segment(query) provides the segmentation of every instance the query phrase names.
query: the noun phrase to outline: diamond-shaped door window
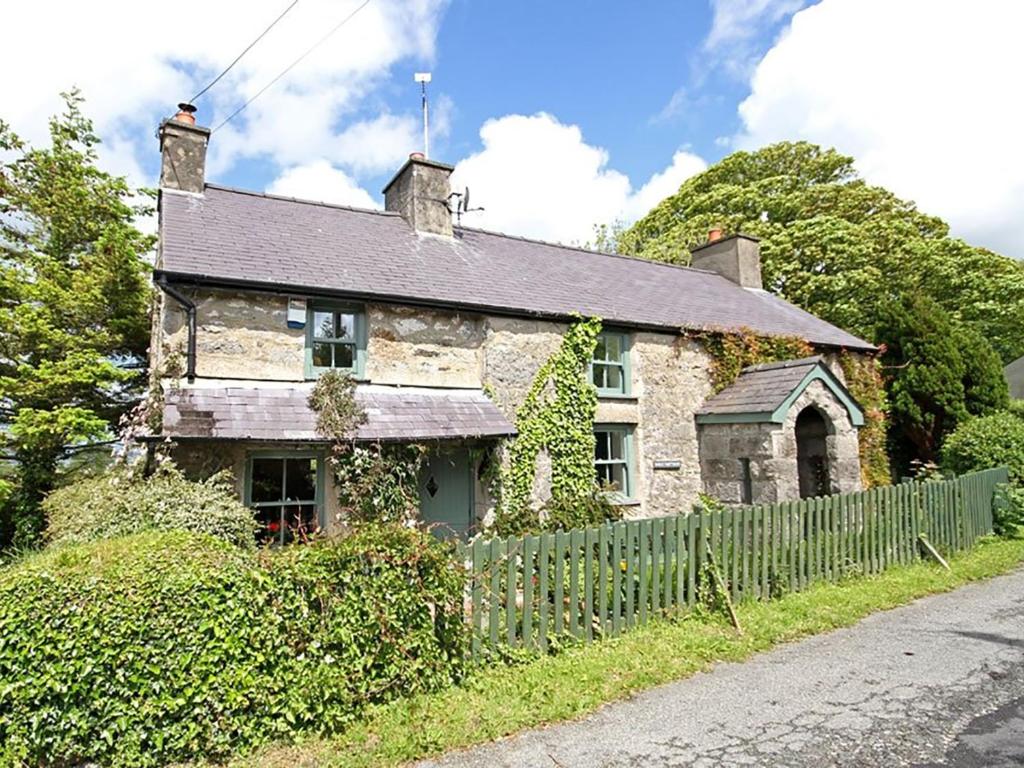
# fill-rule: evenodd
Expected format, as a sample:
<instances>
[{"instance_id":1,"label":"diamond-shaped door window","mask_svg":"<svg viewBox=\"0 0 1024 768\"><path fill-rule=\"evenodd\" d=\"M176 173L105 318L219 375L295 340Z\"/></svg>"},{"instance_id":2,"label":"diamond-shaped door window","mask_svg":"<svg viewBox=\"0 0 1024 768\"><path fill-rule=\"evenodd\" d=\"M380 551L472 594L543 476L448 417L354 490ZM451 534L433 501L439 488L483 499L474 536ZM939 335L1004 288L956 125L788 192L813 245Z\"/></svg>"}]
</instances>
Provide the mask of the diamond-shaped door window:
<instances>
[{"instance_id":1,"label":"diamond-shaped door window","mask_svg":"<svg viewBox=\"0 0 1024 768\"><path fill-rule=\"evenodd\" d=\"M433 475L432 474L426 485L426 490L433 499L439 489L439 487Z\"/></svg>"}]
</instances>

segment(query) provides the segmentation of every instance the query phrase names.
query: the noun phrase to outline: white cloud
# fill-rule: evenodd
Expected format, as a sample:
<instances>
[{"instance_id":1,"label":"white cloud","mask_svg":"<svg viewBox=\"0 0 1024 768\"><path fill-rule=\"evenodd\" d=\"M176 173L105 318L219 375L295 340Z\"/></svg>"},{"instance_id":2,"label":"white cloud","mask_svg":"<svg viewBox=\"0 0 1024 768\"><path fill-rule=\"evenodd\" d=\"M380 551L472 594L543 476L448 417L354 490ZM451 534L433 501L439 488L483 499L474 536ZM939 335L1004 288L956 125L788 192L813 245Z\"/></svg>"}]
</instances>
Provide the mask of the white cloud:
<instances>
[{"instance_id":1,"label":"white cloud","mask_svg":"<svg viewBox=\"0 0 1024 768\"><path fill-rule=\"evenodd\" d=\"M722 65L725 70L735 76L746 77L756 62L756 44L765 29L771 27L806 5L807 0L711 0L713 12L712 25L703 45L704 55L703 60L708 64Z\"/></svg>"},{"instance_id":2,"label":"white cloud","mask_svg":"<svg viewBox=\"0 0 1024 768\"><path fill-rule=\"evenodd\" d=\"M453 188L471 187L473 205L485 206L486 211L470 214L464 224L560 242L585 242L592 239L594 225L619 220L631 221L644 213L664 196L673 192L686 177L704 168L703 161L687 152L677 152L670 167L655 175L638 191L634 191L628 177L608 166L609 155L604 149L587 144L578 126L562 124L551 115L540 113L531 116L511 115L487 121L480 130L483 149L458 163L453 176Z\"/></svg>"},{"instance_id":3,"label":"white cloud","mask_svg":"<svg viewBox=\"0 0 1024 768\"><path fill-rule=\"evenodd\" d=\"M342 170L332 166L325 160L318 160L307 164L289 168L270 184L267 189L268 193L310 200L366 208L377 208L381 207L373 198Z\"/></svg>"},{"instance_id":4,"label":"white cloud","mask_svg":"<svg viewBox=\"0 0 1024 768\"><path fill-rule=\"evenodd\" d=\"M99 4L52 0L48 2L14 3L4 9L4 27L22 32L6 36L0 51L0 66L11 75L0 82L4 118L24 137L37 142L45 138L47 117L61 106L56 93L78 85L87 99L86 113L94 119L100 136L111 141L105 156L117 169L129 169L135 183L153 183L153 178L141 178L140 158L156 158L156 143L152 134L160 118L173 114L175 104L192 96L256 36L284 8L280 0L176 0L172 5L116 0ZM333 36L213 138L210 153L210 172L214 177L246 158L259 156L281 166L301 165L325 157L337 164L366 167L361 148L337 139L348 120L366 120L367 95L387 77L390 69L403 58L432 59L438 25L447 0L374 0ZM256 92L357 6L359 0L307 0L299 4L199 103L199 122L214 126Z\"/></svg>"},{"instance_id":5,"label":"white cloud","mask_svg":"<svg viewBox=\"0 0 1024 768\"><path fill-rule=\"evenodd\" d=\"M738 109L746 130L737 139L738 146L755 147L783 139L808 139L852 155L867 181L887 186L900 196L915 200L923 210L949 220L956 235L1016 257L1024 257L1024 145L1019 136L1024 119L1024 101L1016 97L1024 61L1018 33L1024 26L1024 4L985 0L968 3L935 2L927 0L827 0L794 16L788 29L755 69L750 95Z\"/></svg>"}]
</instances>

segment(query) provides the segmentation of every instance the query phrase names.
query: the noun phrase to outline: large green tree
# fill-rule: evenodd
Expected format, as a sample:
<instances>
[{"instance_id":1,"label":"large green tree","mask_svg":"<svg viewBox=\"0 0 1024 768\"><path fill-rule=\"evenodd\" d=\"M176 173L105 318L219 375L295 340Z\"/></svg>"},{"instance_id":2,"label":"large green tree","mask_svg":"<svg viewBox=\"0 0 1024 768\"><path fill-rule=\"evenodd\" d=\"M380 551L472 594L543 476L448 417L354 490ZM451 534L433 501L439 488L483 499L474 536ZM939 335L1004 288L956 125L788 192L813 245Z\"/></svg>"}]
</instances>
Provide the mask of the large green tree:
<instances>
[{"instance_id":1,"label":"large green tree","mask_svg":"<svg viewBox=\"0 0 1024 768\"><path fill-rule=\"evenodd\" d=\"M619 252L688 265L692 248L705 242L709 228L720 225L728 232L744 231L761 238L764 286L817 315L866 338L873 339L880 307L902 295L919 293L934 299L952 318L974 328L991 343L1005 363L1024 353L1024 263L950 237L948 227L941 219L921 213L915 205L859 178L850 157L803 142L786 142L751 152L736 152L693 177L631 227L614 237Z\"/></svg>"},{"instance_id":2,"label":"large green tree","mask_svg":"<svg viewBox=\"0 0 1024 768\"><path fill-rule=\"evenodd\" d=\"M155 240L136 229L136 218L149 212L149 204L135 204L139 194L122 179L97 168L97 137L89 120L81 114L79 94L64 94L65 111L49 121L50 146L32 148L0 120L0 416L5 456L15 470L8 473L4 518L0 522L0 546L15 539L29 545L41 529L40 499L53 487L67 458L87 445L111 439L114 426L136 397L143 383L150 297L145 257Z\"/></svg>"}]
</instances>

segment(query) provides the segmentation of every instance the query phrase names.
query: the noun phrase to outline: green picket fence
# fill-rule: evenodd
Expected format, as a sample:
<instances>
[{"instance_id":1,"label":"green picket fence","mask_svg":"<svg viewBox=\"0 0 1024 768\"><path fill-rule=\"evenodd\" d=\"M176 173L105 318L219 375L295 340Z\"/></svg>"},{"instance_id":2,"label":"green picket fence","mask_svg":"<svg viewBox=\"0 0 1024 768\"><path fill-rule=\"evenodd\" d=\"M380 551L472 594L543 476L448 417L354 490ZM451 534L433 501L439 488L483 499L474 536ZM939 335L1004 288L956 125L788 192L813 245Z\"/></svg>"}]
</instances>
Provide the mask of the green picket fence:
<instances>
[{"instance_id":1,"label":"green picket fence","mask_svg":"<svg viewBox=\"0 0 1024 768\"><path fill-rule=\"evenodd\" d=\"M567 634L584 641L618 634L659 614L694 607L703 569L712 559L734 601L770 598L821 581L835 581L850 574L876 574L895 564L908 564L921 558L918 538L923 534L940 551L948 554L970 548L979 537L991 532L995 485L1008 481L1007 469L999 467L940 482L912 481L855 493L788 502L728 508L718 511L613 523L587 529L475 541L461 546L470 570L468 600L472 655L477 658L486 646L506 646L546 651L553 638Z\"/></svg>"}]
</instances>

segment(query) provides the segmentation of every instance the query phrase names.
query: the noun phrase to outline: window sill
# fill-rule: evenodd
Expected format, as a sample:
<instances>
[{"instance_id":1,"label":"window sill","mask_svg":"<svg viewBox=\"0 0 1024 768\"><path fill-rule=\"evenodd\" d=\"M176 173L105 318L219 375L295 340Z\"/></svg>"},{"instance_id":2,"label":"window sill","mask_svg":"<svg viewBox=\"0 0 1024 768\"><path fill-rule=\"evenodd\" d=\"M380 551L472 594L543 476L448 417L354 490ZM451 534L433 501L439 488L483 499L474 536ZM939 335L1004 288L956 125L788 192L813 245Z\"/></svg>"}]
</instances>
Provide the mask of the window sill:
<instances>
[{"instance_id":1,"label":"window sill","mask_svg":"<svg viewBox=\"0 0 1024 768\"><path fill-rule=\"evenodd\" d=\"M630 394L612 393L603 393L598 390L598 400L609 400L619 402L630 402L634 403L638 402L638 397Z\"/></svg>"},{"instance_id":2,"label":"window sill","mask_svg":"<svg viewBox=\"0 0 1024 768\"><path fill-rule=\"evenodd\" d=\"M610 501L614 506L619 507L637 507L641 506L641 501L637 499L610 499Z\"/></svg>"}]
</instances>

